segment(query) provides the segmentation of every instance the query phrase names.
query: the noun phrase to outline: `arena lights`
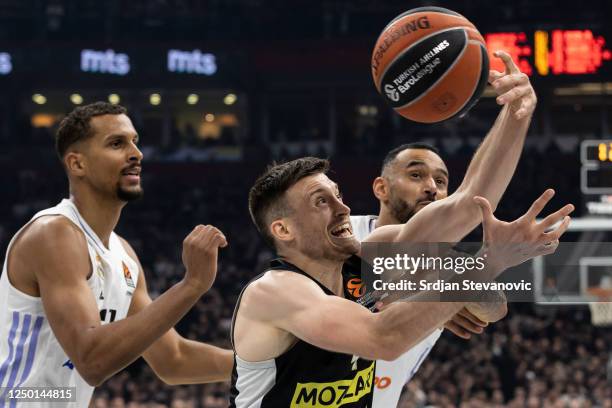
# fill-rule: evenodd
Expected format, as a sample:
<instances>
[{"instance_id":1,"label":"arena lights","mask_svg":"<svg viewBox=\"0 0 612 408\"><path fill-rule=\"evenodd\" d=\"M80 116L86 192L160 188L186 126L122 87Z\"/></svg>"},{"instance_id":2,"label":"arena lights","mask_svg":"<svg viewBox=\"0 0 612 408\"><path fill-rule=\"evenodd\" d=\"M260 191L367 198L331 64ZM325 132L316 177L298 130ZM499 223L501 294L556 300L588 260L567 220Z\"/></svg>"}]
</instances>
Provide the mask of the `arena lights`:
<instances>
[{"instance_id":1,"label":"arena lights","mask_svg":"<svg viewBox=\"0 0 612 408\"><path fill-rule=\"evenodd\" d=\"M223 101L225 105L232 105L237 101L237 97L235 94L231 93L230 93L225 96Z\"/></svg>"},{"instance_id":2,"label":"arena lights","mask_svg":"<svg viewBox=\"0 0 612 408\"><path fill-rule=\"evenodd\" d=\"M0 75L7 75L11 73L12 69L12 64L11 57L10 53L0 52Z\"/></svg>"},{"instance_id":3,"label":"arena lights","mask_svg":"<svg viewBox=\"0 0 612 408\"><path fill-rule=\"evenodd\" d=\"M117 94L113 93L108 96L108 100L111 104L116 105L120 103L120 96Z\"/></svg>"},{"instance_id":4,"label":"arena lights","mask_svg":"<svg viewBox=\"0 0 612 408\"><path fill-rule=\"evenodd\" d=\"M555 30L547 31L539 30L534 32L532 44L529 36L524 32L489 33L484 36L490 55L491 68L500 71L504 70L503 62L492 55L493 50L503 50L509 53L518 64L520 69L531 76L536 71L540 76L554 75L580 75L597 73L606 61L612 60L612 52L606 48L606 43L603 36L597 36L590 30Z\"/></svg>"},{"instance_id":5,"label":"arena lights","mask_svg":"<svg viewBox=\"0 0 612 408\"><path fill-rule=\"evenodd\" d=\"M174 49L168 50L167 59L167 68L169 72L180 73L184 73L205 75L209 76L214 75L217 71L216 56L209 53L203 53L198 49L191 51L185 51Z\"/></svg>"},{"instance_id":6,"label":"arena lights","mask_svg":"<svg viewBox=\"0 0 612 408\"><path fill-rule=\"evenodd\" d=\"M99 51L88 49L83 49L81 52L81 69L83 72L107 74L111 74L123 76L129 73L130 69L129 56L123 53L117 53L111 49L104 51Z\"/></svg>"},{"instance_id":7,"label":"arena lights","mask_svg":"<svg viewBox=\"0 0 612 408\"><path fill-rule=\"evenodd\" d=\"M377 115L378 113L378 109L376 106L370 105L359 105L357 108L359 115L364 116L369 116L373 117Z\"/></svg>"},{"instance_id":8,"label":"arena lights","mask_svg":"<svg viewBox=\"0 0 612 408\"><path fill-rule=\"evenodd\" d=\"M39 105L43 105L47 102L47 98L43 95L37 93L32 96L32 101L37 104Z\"/></svg>"},{"instance_id":9,"label":"arena lights","mask_svg":"<svg viewBox=\"0 0 612 408\"><path fill-rule=\"evenodd\" d=\"M150 104L155 106L160 105L161 101L161 95L157 93L154 93L149 96L149 100Z\"/></svg>"},{"instance_id":10,"label":"arena lights","mask_svg":"<svg viewBox=\"0 0 612 408\"><path fill-rule=\"evenodd\" d=\"M79 105L83 103L83 98L80 94L76 93L70 95L70 101L75 105Z\"/></svg>"},{"instance_id":11,"label":"arena lights","mask_svg":"<svg viewBox=\"0 0 612 408\"><path fill-rule=\"evenodd\" d=\"M186 100L187 104L192 105L193 105L197 104L199 100L199 96L196 94L189 94Z\"/></svg>"},{"instance_id":12,"label":"arena lights","mask_svg":"<svg viewBox=\"0 0 612 408\"><path fill-rule=\"evenodd\" d=\"M210 113L209 113L205 115L205 121L209 123L213 122L215 119L215 115Z\"/></svg>"}]
</instances>

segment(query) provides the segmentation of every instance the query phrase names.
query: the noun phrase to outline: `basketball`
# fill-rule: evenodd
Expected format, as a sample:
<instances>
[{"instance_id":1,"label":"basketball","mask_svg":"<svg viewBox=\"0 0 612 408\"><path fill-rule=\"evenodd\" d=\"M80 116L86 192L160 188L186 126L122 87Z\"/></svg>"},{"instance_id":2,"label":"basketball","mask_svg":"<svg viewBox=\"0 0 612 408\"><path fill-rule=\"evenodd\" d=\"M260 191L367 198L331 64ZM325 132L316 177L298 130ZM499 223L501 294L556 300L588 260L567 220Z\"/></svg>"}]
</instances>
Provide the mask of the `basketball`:
<instances>
[{"instance_id":1,"label":"basketball","mask_svg":"<svg viewBox=\"0 0 612 408\"><path fill-rule=\"evenodd\" d=\"M378 91L394 110L404 117L416 122L425 123L435 123L462 116L475 104L481 95L488 79L489 63L484 39L474 25L460 14L444 8L436 7L421 7L404 12L391 21L383 30L376 42L372 56L371 67L374 82Z\"/></svg>"}]
</instances>

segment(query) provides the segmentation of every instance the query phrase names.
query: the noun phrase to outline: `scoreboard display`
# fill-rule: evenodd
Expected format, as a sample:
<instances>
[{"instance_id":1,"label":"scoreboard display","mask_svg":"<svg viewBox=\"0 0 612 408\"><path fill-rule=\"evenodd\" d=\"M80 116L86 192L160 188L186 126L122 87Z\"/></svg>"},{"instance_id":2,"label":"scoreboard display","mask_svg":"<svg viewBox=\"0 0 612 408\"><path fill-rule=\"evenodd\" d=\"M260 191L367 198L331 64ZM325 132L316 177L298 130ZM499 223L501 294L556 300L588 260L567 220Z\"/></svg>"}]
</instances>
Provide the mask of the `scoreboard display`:
<instances>
[{"instance_id":1,"label":"scoreboard display","mask_svg":"<svg viewBox=\"0 0 612 408\"><path fill-rule=\"evenodd\" d=\"M608 215L612 214L612 139L603 139L599 140L586 140L581 143L581 190L583 194L583 199L587 212L592 215Z\"/></svg>"},{"instance_id":2,"label":"scoreboard display","mask_svg":"<svg viewBox=\"0 0 612 408\"><path fill-rule=\"evenodd\" d=\"M503 50L509 53L518 64L521 71L531 76L584 75L601 73L605 66L611 64L612 52L607 48L605 36L595 34L591 29L575 30L564 30L558 29L549 31L537 30L529 34L525 32L505 32L484 34L491 63L491 68L503 72L504 66L501 60L493 57L492 52L498 50Z\"/></svg>"}]
</instances>

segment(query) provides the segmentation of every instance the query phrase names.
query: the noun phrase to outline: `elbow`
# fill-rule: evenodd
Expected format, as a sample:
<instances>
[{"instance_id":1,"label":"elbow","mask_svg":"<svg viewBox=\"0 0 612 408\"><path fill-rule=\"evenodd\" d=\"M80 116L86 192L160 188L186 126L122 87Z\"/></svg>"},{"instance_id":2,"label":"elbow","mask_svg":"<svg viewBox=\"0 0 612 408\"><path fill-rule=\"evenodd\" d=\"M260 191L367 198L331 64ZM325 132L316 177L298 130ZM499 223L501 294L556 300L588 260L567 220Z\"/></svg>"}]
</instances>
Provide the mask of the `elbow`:
<instances>
[{"instance_id":1,"label":"elbow","mask_svg":"<svg viewBox=\"0 0 612 408\"><path fill-rule=\"evenodd\" d=\"M381 317L381 314L376 314L377 320L375 328L370 333L374 333L371 345L371 357L378 360L393 361L400 357L404 352L403 344L400 337L394 334L394 330L384 329L384 323L380 321Z\"/></svg>"},{"instance_id":2,"label":"elbow","mask_svg":"<svg viewBox=\"0 0 612 408\"><path fill-rule=\"evenodd\" d=\"M174 386L184 384L180 380L171 376L167 375L161 375L157 374L158 378L165 384L169 386Z\"/></svg>"},{"instance_id":3,"label":"elbow","mask_svg":"<svg viewBox=\"0 0 612 408\"><path fill-rule=\"evenodd\" d=\"M72 363L79 374L89 385L95 387L99 386L114 373L108 364L108 360L94 351L94 344L90 344L77 351L76 356Z\"/></svg>"},{"instance_id":4,"label":"elbow","mask_svg":"<svg viewBox=\"0 0 612 408\"><path fill-rule=\"evenodd\" d=\"M96 358L91 357L83 359L74 362L74 367L85 381L91 386L95 387L99 386L114 373L110 371L101 358Z\"/></svg>"},{"instance_id":5,"label":"elbow","mask_svg":"<svg viewBox=\"0 0 612 408\"><path fill-rule=\"evenodd\" d=\"M76 368L79 374L84 379L87 384L93 387L97 387L103 384L103 383L107 378L108 376L103 375L101 372L89 367L77 366Z\"/></svg>"},{"instance_id":6,"label":"elbow","mask_svg":"<svg viewBox=\"0 0 612 408\"><path fill-rule=\"evenodd\" d=\"M170 368L170 366L158 366L154 365L149 362L150 367L158 378L160 380L165 384L170 386L174 386L184 384L175 374Z\"/></svg>"},{"instance_id":7,"label":"elbow","mask_svg":"<svg viewBox=\"0 0 612 408\"><path fill-rule=\"evenodd\" d=\"M393 339L394 336L385 336L377 345L377 349L375 352L376 356L375 358L379 360L389 361L393 361L399 358L405 351L401 348L401 344Z\"/></svg>"}]
</instances>

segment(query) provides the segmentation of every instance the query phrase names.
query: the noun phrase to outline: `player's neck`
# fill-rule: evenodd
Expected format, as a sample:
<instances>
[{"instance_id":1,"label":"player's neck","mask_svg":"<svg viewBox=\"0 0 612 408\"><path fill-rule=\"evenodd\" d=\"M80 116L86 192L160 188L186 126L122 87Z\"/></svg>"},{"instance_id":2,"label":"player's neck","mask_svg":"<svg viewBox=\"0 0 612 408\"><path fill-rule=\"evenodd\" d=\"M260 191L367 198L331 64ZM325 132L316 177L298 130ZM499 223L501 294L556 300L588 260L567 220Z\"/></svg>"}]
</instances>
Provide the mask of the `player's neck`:
<instances>
[{"instance_id":1,"label":"player's neck","mask_svg":"<svg viewBox=\"0 0 612 408\"><path fill-rule=\"evenodd\" d=\"M321 259L314 259L303 254L292 251L281 255L283 259L299 268L338 296L342 296L343 292L342 277L342 270L343 262Z\"/></svg>"},{"instance_id":2,"label":"player's neck","mask_svg":"<svg viewBox=\"0 0 612 408\"><path fill-rule=\"evenodd\" d=\"M93 230L102 242L106 248L108 248L111 233L115 228L119 220L124 203L117 200L110 200L91 194L81 194L72 192L70 197L76 206L80 214L87 223Z\"/></svg>"},{"instance_id":3,"label":"player's neck","mask_svg":"<svg viewBox=\"0 0 612 408\"><path fill-rule=\"evenodd\" d=\"M390 213L385 205L381 205L379 215L376 221L375 228L376 228L387 225L393 225L401 223Z\"/></svg>"}]
</instances>

